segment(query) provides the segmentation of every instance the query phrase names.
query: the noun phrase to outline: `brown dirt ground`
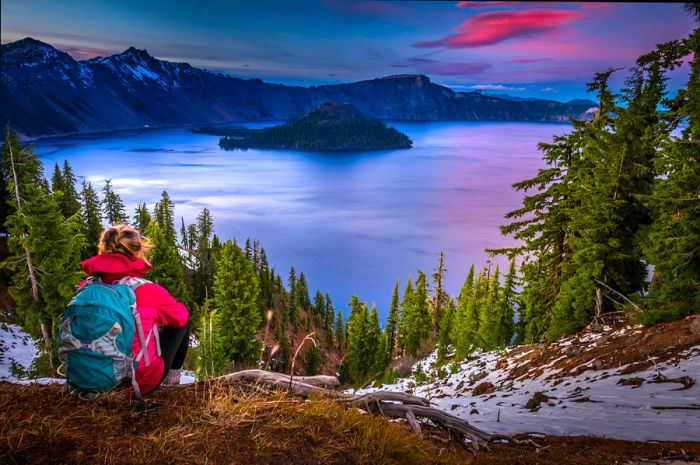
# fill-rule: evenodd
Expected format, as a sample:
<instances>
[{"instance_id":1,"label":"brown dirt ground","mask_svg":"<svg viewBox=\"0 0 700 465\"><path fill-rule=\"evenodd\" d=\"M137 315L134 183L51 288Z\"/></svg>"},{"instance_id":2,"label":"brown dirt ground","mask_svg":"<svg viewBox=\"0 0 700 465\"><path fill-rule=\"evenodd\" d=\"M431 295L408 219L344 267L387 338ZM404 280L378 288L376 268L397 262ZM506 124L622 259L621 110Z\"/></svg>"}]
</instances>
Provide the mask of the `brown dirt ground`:
<instances>
[{"instance_id":1,"label":"brown dirt ground","mask_svg":"<svg viewBox=\"0 0 700 465\"><path fill-rule=\"evenodd\" d=\"M694 334L690 329L692 321L700 316L694 315L681 320L648 327L637 327L629 328L622 334L617 331L628 324L623 321L621 326L602 333L596 344L585 340L594 330L587 330L553 344L535 344L516 347L509 352L508 360L504 359L499 362L507 366L509 362L513 365L509 375L512 380L521 377L539 377L545 366L550 365L550 369L562 370L555 377L575 376L587 371L601 371L617 369L625 365L624 374L629 374L645 370L653 366L652 357L657 363L680 357L681 352L695 346L700 345L700 333ZM562 345L566 341L571 341L571 345Z\"/></svg>"},{"instance_id":2,"label":"brown dirt ground","mask_svg":"<svg viewBox=\"0 0 700 465\"><path fill-rule=\"evenodd\" d=\"M130 401L121 393L115 393L89 403L61 395L59 386L22 386L0 383L0 463L65 464L79 463L130 464L152 463L263 464L471 464L497 465L506 464L582 464L593 465L671 463L660 458L687 461L700 460L700 443L635 442L586 437L556 437L534 438L538 446L495 444L487 450L480 450L475 461L470 453L454 443L447 443L444 434L428 431L422 439L410 433L404 425L357 412L320 400L304 402L280 394L266 397L250 393L250 388L206 386L201 384L178 388L168 387L156 391L145 404Z\"/></svg>"}]
</instances>

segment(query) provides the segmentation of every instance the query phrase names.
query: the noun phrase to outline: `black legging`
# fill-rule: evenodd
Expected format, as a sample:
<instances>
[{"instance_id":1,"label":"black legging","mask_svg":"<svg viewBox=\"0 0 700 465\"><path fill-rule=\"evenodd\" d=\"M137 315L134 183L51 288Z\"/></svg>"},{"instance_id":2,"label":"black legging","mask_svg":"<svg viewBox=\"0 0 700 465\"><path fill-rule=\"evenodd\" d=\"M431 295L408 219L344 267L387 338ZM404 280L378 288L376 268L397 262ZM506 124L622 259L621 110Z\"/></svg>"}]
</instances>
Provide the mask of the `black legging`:
<instances>
[{"instance_id":1,"label":"black legging","mask_svg":"<svg viewBox=\"0 0 700 465\"><path fill-rule=\"evenodd\" d=\"M167 326L163 326L159 332L161 351L161 355L164 362L164 372L160 384L166 378L170 369L181 369L184 363L189 343L189 324L181 328L175 328Z\"/></svg>"}]
</instances>

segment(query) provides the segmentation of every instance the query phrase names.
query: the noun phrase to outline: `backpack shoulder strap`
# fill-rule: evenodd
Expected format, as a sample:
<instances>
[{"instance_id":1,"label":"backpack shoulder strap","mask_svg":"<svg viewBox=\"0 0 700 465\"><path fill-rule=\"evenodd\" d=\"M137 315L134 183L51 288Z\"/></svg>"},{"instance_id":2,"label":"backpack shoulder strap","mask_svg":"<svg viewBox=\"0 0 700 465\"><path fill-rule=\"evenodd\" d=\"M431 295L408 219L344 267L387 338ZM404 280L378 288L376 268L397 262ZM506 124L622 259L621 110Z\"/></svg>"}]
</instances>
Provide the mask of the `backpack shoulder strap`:
<instances>
[{"instance_id":1,"label":"backpack shoulder strap","mask_svg":"<svg viewBox=\"0 0 700 465\"><path fill-rule=\"evenodd\" d=\"M140 316L134 304L133 313L137 332L141 343L142 349L135 359L137 364L143 357L147 367L150 365L149 355L148 354L147 347L152 334L154 337L158 356L161 356L161 351L159 333L156 323L146 336L141 321ZM125 285L135 292L137 288L144 284L152 283L152 281L136 277L125 277L118 281L117 284Z\"/></svg>"},{"instance_id":2,"label":"backpack shoulder strap","mask_svg":"<svg viewBox=\"0 0 700 465\"><path fill-rule=\"evenodd\" d=\"M142 278L134 277L125 277L121 279L115 284L125 285L130 288L134 291L139 287L144 284L152 283L150 281Z\"/></svg>"}]
</instances>

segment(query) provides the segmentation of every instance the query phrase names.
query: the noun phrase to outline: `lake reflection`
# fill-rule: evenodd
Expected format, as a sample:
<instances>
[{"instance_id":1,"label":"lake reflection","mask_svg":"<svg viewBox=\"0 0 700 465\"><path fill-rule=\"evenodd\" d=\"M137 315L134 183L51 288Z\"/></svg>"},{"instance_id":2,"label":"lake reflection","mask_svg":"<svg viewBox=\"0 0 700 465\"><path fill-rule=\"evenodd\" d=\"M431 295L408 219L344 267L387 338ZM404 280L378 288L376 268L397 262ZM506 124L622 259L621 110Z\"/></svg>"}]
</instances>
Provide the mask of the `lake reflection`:
<instances>
[{"instance_id":1,"label":"lake reflection","mask_svg":"<svg viewBox=\"0 0 700 465\"><path fill-rule=\"evenodd\" d=\"M471 263L482 265L488 259L483 249L510 245L510 240L501 236L498 229L504 213L519 206L522 194L514 191L510 184L535 174L542 163L536 144L568 131L568 124L512 123L434 122L428 123L390 123L413 138L415 148L407 150L338 154L264 150L220 151L217 137L190 133L187 129L165 129L121 132L100 135L46 139L33 144L44 160L47 176L51 175L54 162L68 159L77 175L87 178L100 189L108 177L127 205L130 215L138 202L145 201L151 208L165 189L174 201L178 229L181 215L190 224L204 206L212 210L216 232L223 238L235 236L241 244L248 237L259 239L272 263L286 278L290 265L307 274L312 299L316 289L331 293L336 306L346 306L352 294L377 305L383 319L386 315L394 282L399 279L401 291L409 274L415 278L417 267L429 274L435 268L439 250L445 250L447 262L447 289L456 296Z\"/></svg>"}]
</instances>

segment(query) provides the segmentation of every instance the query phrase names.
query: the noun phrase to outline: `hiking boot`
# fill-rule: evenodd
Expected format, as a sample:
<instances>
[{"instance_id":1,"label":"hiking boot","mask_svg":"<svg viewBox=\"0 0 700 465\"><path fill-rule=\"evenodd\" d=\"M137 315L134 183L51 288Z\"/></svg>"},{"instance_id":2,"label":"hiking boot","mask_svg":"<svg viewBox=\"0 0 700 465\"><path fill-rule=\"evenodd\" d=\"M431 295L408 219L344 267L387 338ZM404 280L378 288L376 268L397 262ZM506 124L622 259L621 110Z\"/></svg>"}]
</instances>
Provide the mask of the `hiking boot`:
<instances>
[{"instance_id":1,"label":"hiking boot","mask_svg":"<svg viewBox=\"0 0 700 465\"><path fill-rule=\"evenodd\" d=\"M181 373L182 369L170 369L166 377L163 382L164 385L179 385L180 383Z\"/></svg>"}]
</instances>

